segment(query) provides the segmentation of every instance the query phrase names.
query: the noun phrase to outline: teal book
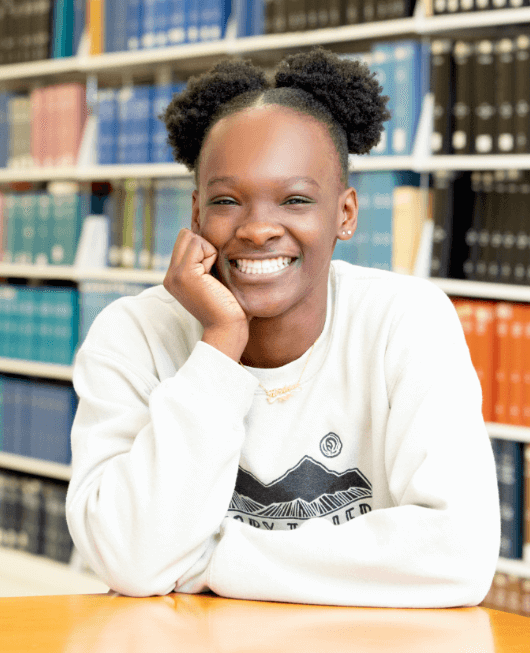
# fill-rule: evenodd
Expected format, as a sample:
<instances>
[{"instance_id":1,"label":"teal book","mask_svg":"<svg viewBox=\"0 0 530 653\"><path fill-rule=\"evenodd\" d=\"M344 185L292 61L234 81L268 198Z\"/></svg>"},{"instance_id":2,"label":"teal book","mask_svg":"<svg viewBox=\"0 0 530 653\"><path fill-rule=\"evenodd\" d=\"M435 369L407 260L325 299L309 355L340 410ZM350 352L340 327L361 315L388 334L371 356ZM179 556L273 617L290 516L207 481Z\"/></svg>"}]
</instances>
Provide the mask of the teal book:
<instances>
[{"instance_id":1,"label":"teal book","mask_svg":"<svg viewBox=\"0 0 530 653\"><path fill-rule=\"evenodd\" d=\"M36 265L48 265L51 261L51 250L50 243L51 239L53 214L51 196L47 193L43 192L37 194L36 201L36 210L35 233L33 256L33 260Z\"/></svg>"},{"instance_id":2,"label":"teal book","mask_svg":"<svg viewBox=\"0 0 530 653\"><path fill-rule=\"evenodd\" d=\"M52 346L53 340L53 288L38 288L39 297L37 302L36 323L36 360L42 362L53 362L53 350Z\"/></svg>"},{"instance_id":3,"label":"teal book","mask_svg":"<svg viewBox=\"0 0 530 653\"><path fill-rule=\"evenodd\" d=\"M8 218L8 262L19 263L23 263L23 221L21 197L21 193L14 193L8 196L7 202Z\"/></svg>"},{"instance_id":4,"label":"teal book","mask_svg":"<svg viewBox=\"0 0 530 653\"><path fill-rule=\"evenodd\" d=\"M52 52L52 58L58 58L72 56L74 44L74 0L55 0L53 12L53 29Z\"/></svg>"},{"instance_id":5,"label":"teal book","mask_svg":"<svg viewBox=\"0 0 530 653\"><path fill-rule=\"evenodd\" d=\"M78 193L68 193L64 194L56 194L52 196L53 210L53 227L51 243L51 263L55 265L61 265L68 266L73 265L80 228L81 209L80 204L80 197Z\"/></svg>"},{"instance_id":6,"label":"teal book","mask_svg":"<svg viewBox=\"0 0 530 653\"><path fill-rule=\"evenodd\" d=\"M20 213L21 235L21 251L19 257L19 262L25 264L33 264L33 255L35 235L36 211L36 193L25 193L20 196Z\"/></svg>"},{"instance_id":7,"label":"teal book","mask_svg":"<svg viewBox=\"0 0 530 653\"><path fill-rule=\"evenodd\" d=\"M19 310L18 329L18 351L17 358L24 360L33 360L34 352L34 344L36 320L36 303L34 297L37 292L35 288L27 287L22 287L17 290L19 298L18 306Z\"/></svg>"},{"instance_id":8,"label":"teal book","mask_svg":"<svg viewBox=\"0 0 530 653\"><path fill-rule=\"evenodd\" d=\"M51 317L53 333L51 347L53 351L52 362L64 365L71 365L74 353L78 343L78 325L79 321L78 294L76 290L69 288L54 288L52 294L52 317Z\"/></svg>"}]
</instances>

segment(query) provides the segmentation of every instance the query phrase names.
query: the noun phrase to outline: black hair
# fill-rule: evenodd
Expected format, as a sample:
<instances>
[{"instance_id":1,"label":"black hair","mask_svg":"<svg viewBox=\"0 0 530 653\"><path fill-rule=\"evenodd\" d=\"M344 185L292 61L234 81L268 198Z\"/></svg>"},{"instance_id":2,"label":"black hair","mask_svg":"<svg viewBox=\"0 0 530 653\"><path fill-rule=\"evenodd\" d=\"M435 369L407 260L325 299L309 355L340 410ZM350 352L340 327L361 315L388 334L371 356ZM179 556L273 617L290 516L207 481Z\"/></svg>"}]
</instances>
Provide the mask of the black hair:
<instances>
[{"instance_id":1,"label":"black hair","mask_svg":"<svg viewBox=\"0 0 530 653\"><path fill-rule=\"evenodd\" d=\"M174 96L161 118L165 122L168 133L168 142L171 146L175 160L184 164L197 176L201 149L207 135L215 123L224 117L253 106L274 104L287 107L313 117L326 125L339 154L342 182L347 186L348 174L348 153L365 154L380 141L384 121L391 118L386 106L389 97L382 95L382 89L367 65L357 60L343 59L318 45L308 52L286 56L277 67L272 80L267 79L265 71L248 60L237 61L223 60L201 76L191 76L184 91Z\"/></svg>"}]
</instances>

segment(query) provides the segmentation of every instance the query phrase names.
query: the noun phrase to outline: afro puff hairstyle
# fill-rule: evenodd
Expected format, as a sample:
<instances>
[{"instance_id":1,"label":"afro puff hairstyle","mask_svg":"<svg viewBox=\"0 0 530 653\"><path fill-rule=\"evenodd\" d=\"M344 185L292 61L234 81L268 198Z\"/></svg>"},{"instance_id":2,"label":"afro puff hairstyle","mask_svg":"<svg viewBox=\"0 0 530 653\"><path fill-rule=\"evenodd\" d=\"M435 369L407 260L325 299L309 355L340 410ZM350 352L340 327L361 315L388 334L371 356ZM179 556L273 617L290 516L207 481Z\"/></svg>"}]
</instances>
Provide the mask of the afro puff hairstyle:
<instances>
[{"instance_id":1,"label":"afro puff hairstyle","mask_svg":"<svg viewBox=\"0 0 530 653\"><path fill-rule=\"evenodd\" d=\"M224 60L202 75L190 77L185 90L174 96L161 118L165 123L175 160L186 165L189 170L194 172L197 181L201 148L209 131L222 118L247 108L272 104L284 106L316 118L327 126L339 156L343 183L348 184L348 154L367 154L380 140L384 122L390 118L386 105L388 97L382 95L382 89L367 65L355 60L343 60L337 55L319 46L307 52L286 56L277 67L272 80L268 80L263 70L253 65L250 60L238 61Z\"/></svg>"}]
</instances>

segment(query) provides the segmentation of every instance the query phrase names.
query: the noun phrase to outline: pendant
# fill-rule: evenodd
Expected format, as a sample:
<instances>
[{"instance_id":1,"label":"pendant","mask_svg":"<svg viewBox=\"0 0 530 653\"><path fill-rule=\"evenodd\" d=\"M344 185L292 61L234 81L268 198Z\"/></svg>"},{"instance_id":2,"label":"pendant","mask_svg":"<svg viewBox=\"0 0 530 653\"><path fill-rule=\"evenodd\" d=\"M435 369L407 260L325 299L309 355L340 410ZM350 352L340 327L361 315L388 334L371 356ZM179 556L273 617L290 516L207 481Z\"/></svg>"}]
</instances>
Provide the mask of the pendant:
<instances>
[{"instance_id":1,"label":"pendant","mask_svg":"<svg viewBox=\"0 0 530 653\"><path fill-rule=\"evenodd\" d=\"M277 400L283 402L290 398L294 392L298 392L300 389L299 383L271 390L266 390L267 398L268 403L273 403Z\"/></svg>"}]
</instances>

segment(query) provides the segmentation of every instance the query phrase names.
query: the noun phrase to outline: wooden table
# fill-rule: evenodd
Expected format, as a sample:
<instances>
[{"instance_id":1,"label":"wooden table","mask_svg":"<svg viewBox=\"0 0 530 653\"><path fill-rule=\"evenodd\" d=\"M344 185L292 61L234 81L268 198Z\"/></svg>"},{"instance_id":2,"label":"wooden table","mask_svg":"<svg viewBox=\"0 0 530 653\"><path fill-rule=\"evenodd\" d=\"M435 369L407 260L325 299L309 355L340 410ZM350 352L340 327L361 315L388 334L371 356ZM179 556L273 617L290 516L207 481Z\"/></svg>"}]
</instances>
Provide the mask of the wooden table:
<instances>
[{"instance_id":1,"label":"wooden table","mask_svg":"<svg viewBox=\"0 0 530 653\"><path fill-rule=\"evenodd\" d=\"M137 598L93 594L81 595L0 598L0 651L4 653L55 652L76 653L403 653L528 653L530 649L530 618L478 607L434 610L359 608L315 606L233 600L207 595L172 594L162 597Z\"/></svg>"}]
</instances>

